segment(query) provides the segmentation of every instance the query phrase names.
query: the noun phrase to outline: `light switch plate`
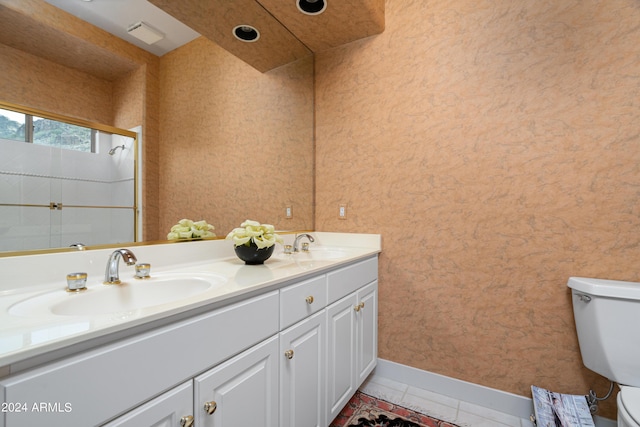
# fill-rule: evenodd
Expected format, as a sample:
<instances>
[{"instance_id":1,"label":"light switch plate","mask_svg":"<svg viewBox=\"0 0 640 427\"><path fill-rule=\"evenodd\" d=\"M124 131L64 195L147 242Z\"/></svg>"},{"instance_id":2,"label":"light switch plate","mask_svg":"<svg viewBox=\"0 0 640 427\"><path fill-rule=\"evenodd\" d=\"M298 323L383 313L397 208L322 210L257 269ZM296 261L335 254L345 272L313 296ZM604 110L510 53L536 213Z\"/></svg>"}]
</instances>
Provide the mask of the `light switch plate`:
<instances>
[{"instance_id":1,"label":"light switch plate","mask_svg":"<svg viewBox=\"0 0 640 427\"><path fill-rule=\"evenodd\" d=\"M338 218L343 220L346 219L347 215L347 205L345 204L340 204L339 207L338 214Z\"/></svg>"}]
</instances>

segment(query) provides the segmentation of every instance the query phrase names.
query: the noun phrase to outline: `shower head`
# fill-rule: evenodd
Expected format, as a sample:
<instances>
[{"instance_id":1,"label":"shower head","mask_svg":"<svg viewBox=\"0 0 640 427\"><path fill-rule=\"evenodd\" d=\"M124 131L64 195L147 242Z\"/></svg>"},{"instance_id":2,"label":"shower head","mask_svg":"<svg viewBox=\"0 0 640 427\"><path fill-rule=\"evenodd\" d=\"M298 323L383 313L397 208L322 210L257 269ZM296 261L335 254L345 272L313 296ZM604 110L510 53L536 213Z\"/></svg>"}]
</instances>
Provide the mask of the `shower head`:
<instances>
[{"instance_id":1,"label":"shower head","mask_svg":"<svg viewBox=\"0 0 640 427\"><path fill-rule=\"evenodd\" d=\"M114 147L110 150L109 150L108 154L110 155L114 155L118 148L121 148L123 150L126 148L124 144L123 145Z\"/></svg>"}]
</instances>

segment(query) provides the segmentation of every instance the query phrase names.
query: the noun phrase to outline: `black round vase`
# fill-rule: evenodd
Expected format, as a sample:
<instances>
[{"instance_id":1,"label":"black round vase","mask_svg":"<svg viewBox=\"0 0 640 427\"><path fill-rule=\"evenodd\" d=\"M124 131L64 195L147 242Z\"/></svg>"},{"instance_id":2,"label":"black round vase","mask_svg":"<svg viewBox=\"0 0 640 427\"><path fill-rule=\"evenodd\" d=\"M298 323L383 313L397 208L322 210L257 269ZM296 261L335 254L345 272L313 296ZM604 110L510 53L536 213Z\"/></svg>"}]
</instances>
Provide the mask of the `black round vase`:
<instances>
[{"instance_id":1,"label":"black round vase","mask_svg":"<svg viewBox=\"0 0 640 427\"><path fill-rule=\"evenodd\" d=\"M258 265L263 264L266 260L270 258L274 251L275 245L265 248L260 249L254 244L256 243L251 242L250 246L242 245L234 247L237 256L248 265Z\"/></svg>"}]
</instances>

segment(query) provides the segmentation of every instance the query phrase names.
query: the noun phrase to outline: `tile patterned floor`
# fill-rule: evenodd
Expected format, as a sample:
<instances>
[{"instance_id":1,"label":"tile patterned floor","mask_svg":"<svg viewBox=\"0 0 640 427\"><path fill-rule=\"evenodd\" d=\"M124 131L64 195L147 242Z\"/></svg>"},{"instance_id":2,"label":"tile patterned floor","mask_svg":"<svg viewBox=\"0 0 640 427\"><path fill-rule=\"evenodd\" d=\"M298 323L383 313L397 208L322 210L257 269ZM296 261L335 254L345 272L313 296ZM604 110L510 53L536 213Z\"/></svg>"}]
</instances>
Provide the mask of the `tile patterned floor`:
<instances>
[{"instance_id":1,"label":"tile patterned floor","mask_svg":"<svg viewBox=\"0 0 640 427\"><path fill-rule=\"evenodd\" d=\"M535 427L529 419L521 419L514 416L455 399L429 391L416 388L373 374L360 389L365 393L443 420L449 421L465 427Z\"/></svg>"}]
</instances>

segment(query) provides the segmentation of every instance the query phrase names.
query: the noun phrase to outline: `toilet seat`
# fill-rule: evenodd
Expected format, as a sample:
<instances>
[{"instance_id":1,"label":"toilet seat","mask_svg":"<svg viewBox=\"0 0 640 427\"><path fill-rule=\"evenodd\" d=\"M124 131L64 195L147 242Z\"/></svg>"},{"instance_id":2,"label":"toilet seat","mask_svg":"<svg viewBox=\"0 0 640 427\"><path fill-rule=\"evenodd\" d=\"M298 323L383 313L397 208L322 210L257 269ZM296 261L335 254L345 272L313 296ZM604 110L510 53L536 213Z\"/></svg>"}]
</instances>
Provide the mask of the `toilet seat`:
<instances>
[{"instance_id":1,"label":"toilet seat","mask_svg":"<svg viewBox=\"0 0 640 427\"><path fill-rule=\"evenodd\" d=\"M640 388L624 386L621 386L621 389L618 395L618 409L619 415L626 424L630 426L640 426Z\"/></svg>"}]
</instances>

